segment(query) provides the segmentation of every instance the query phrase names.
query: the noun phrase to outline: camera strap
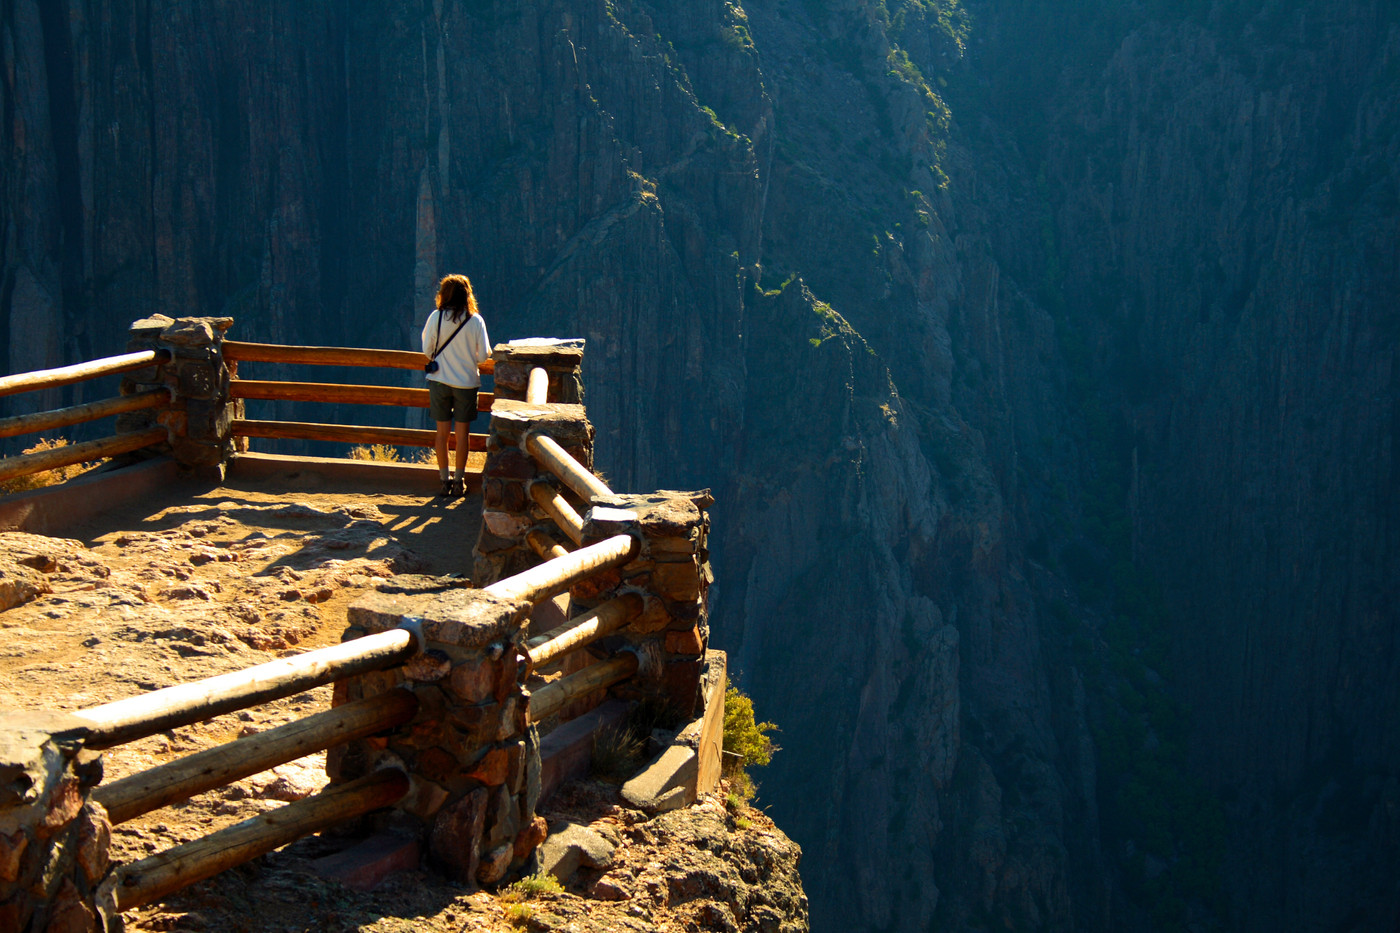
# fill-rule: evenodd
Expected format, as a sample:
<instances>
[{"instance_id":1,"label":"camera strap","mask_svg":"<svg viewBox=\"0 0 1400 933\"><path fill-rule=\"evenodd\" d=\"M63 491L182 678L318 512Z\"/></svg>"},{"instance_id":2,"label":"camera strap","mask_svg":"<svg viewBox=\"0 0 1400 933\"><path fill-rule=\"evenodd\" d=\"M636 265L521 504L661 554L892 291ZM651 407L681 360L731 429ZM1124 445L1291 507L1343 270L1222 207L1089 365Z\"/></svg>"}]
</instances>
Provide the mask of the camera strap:
<instances>
[{"instance_id":1,"label":"camera strap","mask_svg":"<svg viewBox=\"0 0 1400 933\"><path fill-rule=\"evenodd\" d=\"M430 361L436 361L437 357L460 331L470 319L471 315L468 313L466 317L449 336L447 341L439 344L441 330L442 314L440 309L437 324L435 346L435 351L429 356Z\"/></svg>"}]
</instances>

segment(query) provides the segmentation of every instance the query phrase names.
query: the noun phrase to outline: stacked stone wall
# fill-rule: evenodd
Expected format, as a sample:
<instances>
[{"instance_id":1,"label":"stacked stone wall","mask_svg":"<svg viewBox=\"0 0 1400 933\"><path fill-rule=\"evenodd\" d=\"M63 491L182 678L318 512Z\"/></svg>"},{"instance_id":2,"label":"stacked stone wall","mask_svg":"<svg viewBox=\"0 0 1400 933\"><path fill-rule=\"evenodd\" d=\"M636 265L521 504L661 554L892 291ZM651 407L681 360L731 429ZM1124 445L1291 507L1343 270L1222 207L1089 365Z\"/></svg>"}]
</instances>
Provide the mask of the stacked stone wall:
<instances>
[{"instance_id":1,"label":"stacked stone wall","mask_svg":"<svg viewBox=\"0 0 1400 933\"><path fill-rule=\"evenodd\" d=\"M396 808L413 820L435 867L455 880L493 885L524 864L544 834L543 821L534 816L540 793L538 738L528 721L527 701L520 678L524 667L521 646L530 603L501 599L476 590L456 590L434 595L375 594L350 607L348 639L407 625L422 632L424 651L400 667L337 682L333 706L402 688L411 691L420 701L415 719L390 734L347 743L328 753L327 770L333 782L348 781L381 767L398 767L410 776L410 791Z\"/></svg>"},{"instance_id":2,"label":"stacked stone wall","mask_svg":"<svg viewBox=\"0 0 1400 933\"><path fill-rule=\"evenodd\" d=\"M496 398L525 401L530 371L537 367L545 369L548 375L547 399L551 402L583 404L583 386L581 378L581 367L584 350L584 340L560 340L552 338L531 338L497 345L493 348L495 391Z\"/></svg>"},{"instance_id":3,"label":"stacked stone wall","mask_svg":"<svg viewBox=\"0 0 1400 933\"><path fill-rule=\"evenodd\" d=\"M535 432L550 437L586 469L592 470L594 430L580 404L536 405L497 397L493 408L482 483L483 521L474 554L474 583L483 587L541 562L526 542L527 533L536 527L564 541L553 522L529 495L531 483L547 482L578 506L583 504L549 472L541 468L525 450L526 436Z\"/></svg>"},{"instance_id":4,"label":"stacked stone wall","mask_svg":"<svg viewBox=\"0 0 1400 933\"><path fill-rule=\"evenodd\" d=\"M81 722L63 714L9 711L0 730L0 930L16 933L89 933L106 928L106 918L115 914L110 890L102 887L109 868L110 826L104 808L88 800L89 792L102 778L102 756L82 750L87 731Z\"/></svg>"},{"instance_id":5,"label":"stacked stone wall","mask_svg":"<svg viewBox=\"0 0 1400 933\"><path fill-rule=\"evenodd\" d=\"M708 643L708 589L712 579L708 553L709 509L714 501L708 490L684 492L663 490L652 494L595 496L585 517L584 546L621 534L634 534L642 545L636 559L623 567L597 575L571 588L570 599L577 614L626 592L640 593L644 600L643 613L604 647L629 647L653 664L640 671L640 676L613 688L611 694L626 699L660 699L678 720L687 720L704 705L700 697L701 672Z\"/></svg>"},{"instance_id":6,"label":"stacked stone wall","mask_svg":"<svg viewBox=\"0 0 1400 933\"><path fill-rule=\"evenodd\" d=\"M130 372L122 378L121 389L123 396L154 388L168 388L172 397L168 407L126 413L117 417L118 432L142 430L157 424L167 429L169 453L181 465L222 478L225 463L235 451L231 422L243 416L243 401L230 399L231 368L222 358L223 333L233 325L233 318L191 317L177 319L156 315L130 325L128 347L130 351L157 349L171 353L169 362Z\"/></svg>"}]
</instances>

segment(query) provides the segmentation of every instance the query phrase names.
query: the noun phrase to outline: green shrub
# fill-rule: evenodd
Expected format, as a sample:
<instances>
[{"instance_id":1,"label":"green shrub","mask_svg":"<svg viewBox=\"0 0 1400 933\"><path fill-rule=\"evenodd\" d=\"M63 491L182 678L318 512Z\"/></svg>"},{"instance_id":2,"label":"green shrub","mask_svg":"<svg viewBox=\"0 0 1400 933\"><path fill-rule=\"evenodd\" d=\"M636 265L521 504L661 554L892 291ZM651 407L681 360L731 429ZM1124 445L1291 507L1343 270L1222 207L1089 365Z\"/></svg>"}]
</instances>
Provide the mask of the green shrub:
<instances>
[{"instance_id":1,"label":"green shrub","mask_svg":"<svg viewBox=\"0 0 1400 933\"><path fill-rule=\"evenodd\" d=\"M564 889L560 882L551 874L542 871L533 875L527 876L507 886L501 895L501 899L508 902L522 901L546 893L562 893Z\"/></svg>"},{"instance_id":2,"label":"green shrub","mask_svg":"<svg viewBox=\"0 0 1400 933\"><path fill-rule=\"evenodd\" d=\"M778 749L766 733L778 730L776 724L769 722L758 723L755 719L752 700L731 683L726 687L724 717L723 744L724 753L723 773L735 791L744 800L752 799L757 794L757 786L748 772L748 768L766 766Z\"/></svg>"}]
</instances>

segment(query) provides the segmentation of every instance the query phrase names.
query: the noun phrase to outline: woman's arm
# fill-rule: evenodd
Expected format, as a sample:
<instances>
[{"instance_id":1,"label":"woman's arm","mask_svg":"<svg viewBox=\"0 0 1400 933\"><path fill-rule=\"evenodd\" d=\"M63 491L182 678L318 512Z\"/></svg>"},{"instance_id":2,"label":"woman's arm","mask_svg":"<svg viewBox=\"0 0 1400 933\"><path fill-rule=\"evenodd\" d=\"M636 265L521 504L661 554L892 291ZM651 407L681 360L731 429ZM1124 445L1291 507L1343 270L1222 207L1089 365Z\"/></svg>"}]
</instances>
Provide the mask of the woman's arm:
<instances>
[{"instance_id":1,"label":"woman's arm","mask_svg":"<svg viewBox=\"0 0 1400 933\"><path fill-rule=\"evenodd\" d=\"M431 312L421 334L421 345L423 354L429 361L436 347L432 345L435 317L440 312L436 311Z\"/></svg>"},{"instance_id":2,"label":"woman's arm","mask_svg":"<svg viewBox=\"0 0 1400 933\"><path fill-rule=\"evenodd\" d=\"M483 362L490 360L491 351L488 334L484 319L481 315L476 314L472 322L473 326L468 329L472 358L477 362L479 371Z\"/></svg>"}]
</instances>

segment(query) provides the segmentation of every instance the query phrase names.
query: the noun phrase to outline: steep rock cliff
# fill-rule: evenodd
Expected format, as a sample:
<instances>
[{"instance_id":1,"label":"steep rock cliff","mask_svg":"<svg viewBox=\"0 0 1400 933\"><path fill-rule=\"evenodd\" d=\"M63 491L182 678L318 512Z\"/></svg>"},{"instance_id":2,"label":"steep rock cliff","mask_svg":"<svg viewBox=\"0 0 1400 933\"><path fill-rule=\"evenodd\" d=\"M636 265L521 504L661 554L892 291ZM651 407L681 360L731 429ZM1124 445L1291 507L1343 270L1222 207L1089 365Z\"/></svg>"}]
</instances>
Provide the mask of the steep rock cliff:
<instances>
[{"instance_id":1,"label":"steep rock cliff","mask_svg":"<svg viewBox=\"0 0 1400 933\"><path fill-rule=\"evenodd\" d=\"M153 311L233 314L242 339L412 347L438 274L471 273L495 339L551 333L589 338L585 376L601 466L620 488L716 487L714 629L784 747L761 782L777 821L802 845L815 929L1146 929L1190 922L1266 930L1299 915L1307 928L1382 928L1395 914L1395 752L1396 410L1396 24L1379 2L1323 9L1276 0L1247 15L1221 4L958 3L953 0L698 0L682 4L585 0L272 4L17 0L0 14L4 58L0 313L11 371L102 355L119 346L126 322Z\"/></svg>"},{"instance_id":2,"label":"steep rock cliff","mask_svg":"<svg viewBox=\"0 0 1400 933\"><path fill-rule=\"evenodd\" d=\"M1400 913L1393 891L1396 690L1394 597L1400 506L1395 493L1397 217L1396 16L1387 5L1272 2L1247 10L1224 4L1152 5L1069 4L1013 15L979 6L983 39L953 106L986 114L969 143L984 159L998 158L1028 197L1018 205L986 200L1001 232L993 253L1052 315L1070 382L1065 398L1081 412L1078 533L1048 548L1082 595L1108 592L1116 613L1125 611L1124 558L1155 578L1147 613L1155 624L1122 640L1190 711L1188 766L1225 814L1222 922L1240 929L1388 929ZM1022 63L1018 73L977 66L1006 59ZM1028 457L1032 474L1052 475L1038 457ZM1134 839L1109 840L1117 856ZM1092 595L1076 606L1093 616Z\"/></svg>"}]
</instances>

